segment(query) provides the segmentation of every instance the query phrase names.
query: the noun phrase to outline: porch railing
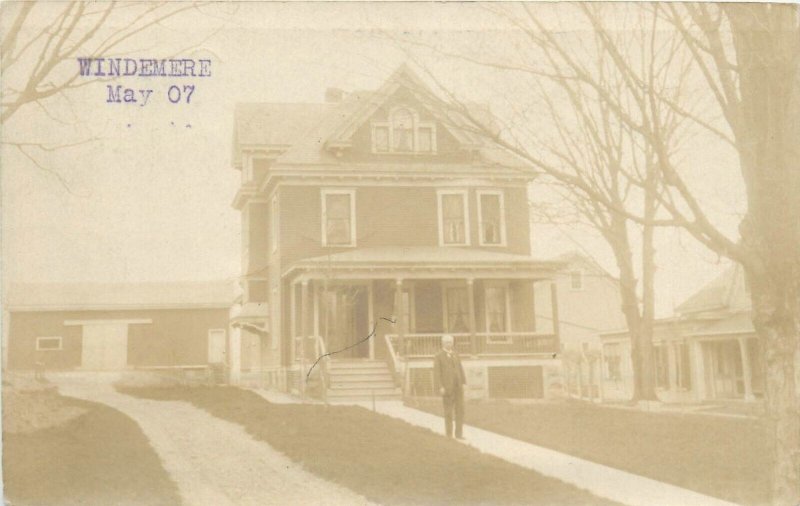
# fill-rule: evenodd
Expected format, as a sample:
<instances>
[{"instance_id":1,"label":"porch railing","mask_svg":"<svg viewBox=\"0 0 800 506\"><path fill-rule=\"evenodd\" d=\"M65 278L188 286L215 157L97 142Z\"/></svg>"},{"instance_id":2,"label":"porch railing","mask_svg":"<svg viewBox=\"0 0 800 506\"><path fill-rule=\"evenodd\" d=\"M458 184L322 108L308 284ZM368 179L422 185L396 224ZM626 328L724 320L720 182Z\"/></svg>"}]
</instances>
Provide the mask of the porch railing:
<instances>
[{"instance_id":1,"label":"porch railing","mask_svg":"<svg viewBox=\"0 0 800 506\"><path fill-rule=\"evenodd\" d=\"M459 333L451 334L454 338L454 347L458 353L465 355L496 356L541 354L558 353L559 344L556 334L543 334L528 332L508 332L506 333L477 333L473 336L466 333ZM419 334L415 333L402 336L391 334L386 336L387 343L391 344L390 353L394 352L397 357L410 359L431 357L436 354L441 347L441 339L442 333Z\"/></svg>"}]
</instances>

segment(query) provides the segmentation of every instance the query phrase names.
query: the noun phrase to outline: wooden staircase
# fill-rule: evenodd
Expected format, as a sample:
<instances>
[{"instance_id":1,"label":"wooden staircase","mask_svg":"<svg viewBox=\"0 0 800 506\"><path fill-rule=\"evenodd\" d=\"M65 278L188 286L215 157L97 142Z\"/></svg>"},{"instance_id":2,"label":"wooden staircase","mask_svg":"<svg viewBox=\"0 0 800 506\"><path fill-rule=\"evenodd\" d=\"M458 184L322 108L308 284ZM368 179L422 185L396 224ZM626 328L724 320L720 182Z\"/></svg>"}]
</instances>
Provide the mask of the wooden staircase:
<instances>
[{"instance_id":1,"label":"wooden staircase","mask_svg":"<svg viewBox=\"0 0 800 506\"><path fill-rule=\"evenodd\" d=\"M375 400L401 400L401 390L396 386L387 363L381 360L347 359L332 359L329 364L328 371L328 380L327 399L332 402L341 401L370 401L374 395Z\"/></svg>"}]
</instances>

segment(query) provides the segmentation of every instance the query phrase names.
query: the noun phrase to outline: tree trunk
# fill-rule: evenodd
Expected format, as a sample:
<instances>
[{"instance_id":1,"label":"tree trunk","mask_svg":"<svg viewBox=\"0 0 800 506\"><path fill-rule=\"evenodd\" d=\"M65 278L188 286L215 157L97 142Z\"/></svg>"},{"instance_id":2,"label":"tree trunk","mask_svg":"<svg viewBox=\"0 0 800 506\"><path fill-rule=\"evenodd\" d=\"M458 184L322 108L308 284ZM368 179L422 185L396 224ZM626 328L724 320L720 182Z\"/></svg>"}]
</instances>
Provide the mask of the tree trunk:
<instances>
[{"instance_id":1,"label":"tree trunk","mask_svg":"<svg viewBox=\"0 0 800 506\"><path fill-rule=\"evenodd\" d=\"M644 321L637 295L637 283L627 230L625 217L613 215L611 219L611 225L607 239L612 248L620 274L620 292L623 312L629 332L631 345L631 358L634 377L632 401L647 400L657 400L653 386L653 378L652 361L645 358L643 351L643 343L645 349L649 349L652 355L652 317L649 325Z\"/></svg>"},{"instance_id":2,"label":"tree trunk","mask_svg":"<svg viewBox=\"0 0 800 506\"><path fill-rule=\"evenodd\" d=\"M753 323L764 351L765 367L766 416L773 456L772 483L773 503L796 506L800 501L800 417L795 376L795 354L798 348L798 328L800 322L800 148L797 141L800 136L800 68L797 55L800 50L800 32L797 6L741 4L724 6L731 27L738 65L740 101L735 119L732 123L748 198L748 213L741 226L742 243L746 253L745 269L750 282L753 312Z\"/></svg>"}]
</instances>

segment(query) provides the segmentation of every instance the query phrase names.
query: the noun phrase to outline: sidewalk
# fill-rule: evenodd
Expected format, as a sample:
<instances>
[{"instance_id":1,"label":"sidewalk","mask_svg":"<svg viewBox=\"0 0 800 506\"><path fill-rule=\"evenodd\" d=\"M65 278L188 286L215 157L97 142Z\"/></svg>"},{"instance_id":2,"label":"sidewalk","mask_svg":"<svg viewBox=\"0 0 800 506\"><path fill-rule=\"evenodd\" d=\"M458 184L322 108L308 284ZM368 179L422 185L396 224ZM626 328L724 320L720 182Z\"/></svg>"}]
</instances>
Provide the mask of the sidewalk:
<instances>
[{"instance_id":1,"label":"sidewalk","mask_svg":"<svg viewBox=\"0 0 800 506\"><path fill-rule=\"evenodd\" d=\"M510 462L583 489L596 495L632 506L734 506L733 503L607 466L599 464L471 426L465 426L464 433L467 445ZM404 405L401 401L380 401L375 403L374 411L441 434L444 428L442 418ZM301 402L298 398L285 394L260 390L252 390L269 401L278 403ZM372 410L372 402L347 403Z\"/></svg>"},{"instance_id":2,"label":"sidewalk","mask_svg":"<svg viewBox=\"0 0 800 506\"><path fill-rule=\"evenodd\" d=\"M596 495L632 506L701 506L734 506L729 502L665 483L568 455L471 426L465 426L464 433L467 444L481 451L584 489ZM399 401L378 402L376 408L377 412L441 433L444 429L442 418L405 406ZM371 409L371 404L361 403L364 408Z\"/></svg>"}]
</instances>

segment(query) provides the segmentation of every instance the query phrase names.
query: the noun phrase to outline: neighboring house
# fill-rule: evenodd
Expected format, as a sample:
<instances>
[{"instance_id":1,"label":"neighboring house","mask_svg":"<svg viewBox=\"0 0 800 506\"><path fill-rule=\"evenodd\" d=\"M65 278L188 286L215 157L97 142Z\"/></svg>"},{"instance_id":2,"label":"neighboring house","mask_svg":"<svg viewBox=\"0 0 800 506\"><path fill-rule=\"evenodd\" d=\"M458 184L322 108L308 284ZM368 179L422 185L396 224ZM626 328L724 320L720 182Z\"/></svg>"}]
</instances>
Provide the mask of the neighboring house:
<instances>
[{"instance_id":1,"label":"neighboring house","mask_svg":"<svg viewBox=\"0 0 800 506\"><path fill-rule=\"evenodd\" d=\"M6 366L11 370L32 370L40 363L46 370L117 371L133 368L176 367L206 367L209 363L226 363L226 341L230 305L234 291L231 282L207 283L76 284L13 284L8 288L4 308Z\"/></svg>"},{"instance_id":2,"label":"neighboring house","mask_svg":"<svg viewBox=\"0 0 800 506\"><path fill-rule=\"evenodd\" d=\"M735 265L706 285L677 307L675 317L656 320L653 339L657 394L661 400L668 402L690 402L729 399L756 400L764 395L764 372L763 355L751 321L749 290L741 266ZM602 333L604 379L602 388L605 399L629 399L632 395L632 367L630 357L630 338L627 331Z\"/></svg>"},{"instance_id":3,"label":"neighboring house","mask_svg":"<svg viewBox=\"0 0 800 506\"><path fill-rule=\"evenodd\" d=\"M564 267L556 274L555 280L558 290L558 314L565 384L569 392L574 396L598 398L601 379L600 346L600 334L605 331L627 327L621 307L619 281L587 255L573 251L558 255L554 260L563 263ZM537 305L538 319L543 320L542 329L546 328L551 312L550 301L540 286L535 296L543 303Z\"/></svg>"},{"instance_id":4,"label":"neighboring house","mask_svg":"<svg viewBox=\"0 0 800 506\"><path fill-rule=\"evenodd\" d=\"M471 134L458 115L439 110L426 98L430 93L409 69L401 66L378 90L347 93L330 89L323 104L239 104L235 110L234 167L242 172L242 184L233 205L242 212L242 299L232 313L232 346L242 351L236 361L243 381L254 380L285 391L305 391L308 370L321 354L337 352L319 363L310 377L328 398L397 396L402 386L409 394L433 395L432 360L443 333L452 334L465 363L469 396L542 397L559 384L559 338L550 321L540 330L533 289L545 283L549 299L551 280L561 263L531 258L527 190L533 172L519 159ZM475 107L475 113L486 117L486 109Z\"/></svg>"},{"instance_id":5,"label":"neighboring house","mask_svg":"<svg viewBox=\"0 0 800 506\"><path fill-rule=\"evenodd\" d=\"M587 255L572 250L552 259L565 265L555 276L558 292L558 308L560 328L559 334L563 350L571 350L579 352L588 349L599 350L600 346L599 334L604 331L626 327L626 321L621 308L619 281ZM550 301L545 292L539 288L536 294L543 302L537 307L538 317L543 320L548 320L551 312Z\"/></svg>"}]
</instances>

